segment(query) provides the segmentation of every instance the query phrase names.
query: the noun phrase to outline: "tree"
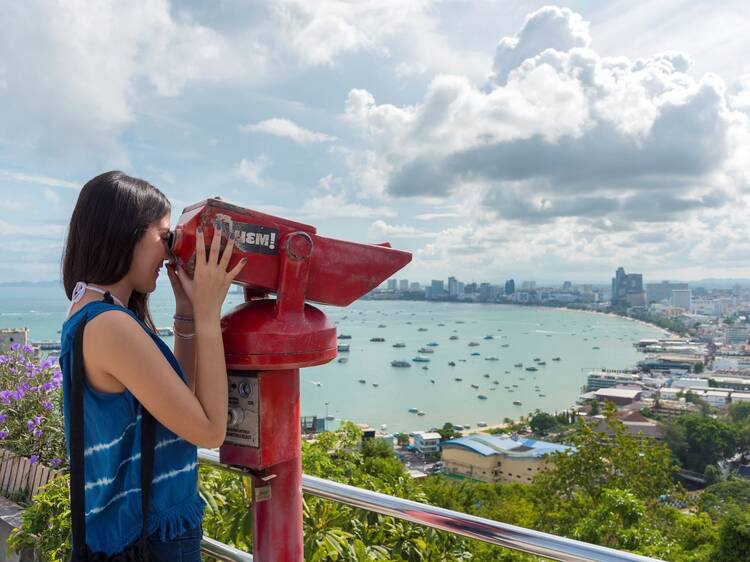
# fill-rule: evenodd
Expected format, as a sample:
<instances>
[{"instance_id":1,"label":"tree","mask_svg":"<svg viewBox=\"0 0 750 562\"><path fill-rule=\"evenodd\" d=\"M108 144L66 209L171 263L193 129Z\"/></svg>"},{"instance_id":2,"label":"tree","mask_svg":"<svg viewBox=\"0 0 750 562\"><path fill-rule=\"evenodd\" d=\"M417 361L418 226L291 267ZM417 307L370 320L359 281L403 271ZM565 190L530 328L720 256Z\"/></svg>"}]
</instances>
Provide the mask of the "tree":
<instances>
[{"instance_id":1,"label":"tree","mask_svg":"<svg viewBox=\"0 0 750 562\"><path fill-rule=\"evenodd\" d=\"M547 413L538 410L530 417L529 424L534 433L544 436L554 429L557 425L557 421L555 417Z\"/></svg>"},{"instance_id":2,"label":"tree","mask_svg":"<svg viewBox=\"0 0 750 562\"><path fill-rule=\"evenodd\" d=\"M703 473L708 465L715 464L731 455L737 450L738 442L738 434L735 428L724 422L706 416L694 414L686 414L674 418L666 427L665 439L669 447L685 468Z\"/></svg>"},{"instance_id":3,"label":"tree","mask_svg":"<svg viewBox=\"0 0 750 562\"><path fill-rule=\"evenodd\" d=\"M446 422L443 427L437 430L441 437L441 440L444 441L459 437L462 435L460 431L456 430L451 422Z\"/></svg>"},{"instance_id":4,"label":"tree","mask_svg":"<svg viewBox=\"0 0 750 562\"><path fill-rule=\"evenodd\" d=\"M722 519L720 523L718 543L713 558L716 562L731 562L746 561L750 560L750 513L741 510L735 507L728 512Z\"/></svg>"},{"instance_id":5,"label":"tree","mask_svg":"<svg viewBox=\"0 0 750 562\"><path fill-rule=\"evenodd\" d=\"M702 373L704 370L704 365L703 363L699 361L694 365L693 372L696 373Z\"/></svg>"},{"instance_id":6,"label":"tree","mask_svg":"<svg viewBox=\"0 0 750 562\"><path fill-rule=\"evenodd\" d=\"M396 436L397 444L400 446L404 446L409 444L409 438L408 434L404 433L397 433Z\"/></svg>"}]
</instances>

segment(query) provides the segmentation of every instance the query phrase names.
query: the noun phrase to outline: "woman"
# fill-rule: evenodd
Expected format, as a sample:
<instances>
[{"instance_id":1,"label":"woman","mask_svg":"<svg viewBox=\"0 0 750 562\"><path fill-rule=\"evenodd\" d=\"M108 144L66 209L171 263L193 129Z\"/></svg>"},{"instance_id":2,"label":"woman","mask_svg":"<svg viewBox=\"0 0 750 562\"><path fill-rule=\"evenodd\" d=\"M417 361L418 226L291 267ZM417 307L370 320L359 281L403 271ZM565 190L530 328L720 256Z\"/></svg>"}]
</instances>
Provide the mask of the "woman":
<instances>
[{"instance_id":1,"label":"woman","mask_svg":"<svg viewBox=\"0 0 750 562\"><path fill-rule=\"evenodd\" d=\"M170 262L167 271L176 300L174 354L157 335L148 308L148 294L155 290L160 267L171 257L168 245L171 207L166 197L153 185L120 172L108 172L92 179L82 188L72 216L63 260L63 281L66 294L73 302L60 336L66 437L70 438L70 395L74 336L81 321L87 318L83 333L84 403L84 457L86 542L89 550L110 556L120 552L141 535L140 444L141 406L157 421L148 524L148 544L153 561L198 562L204 504L197 492L197 447L215 448L222 443L226 432L227 379L220 325L220 310L230 285L247 261L243 260L227 272L234 241L228 240L224 253L220 256L220 235L215 234L207 255L202 232L197 233L195 270L192 277Z\"/></svg>"}]
</instances>

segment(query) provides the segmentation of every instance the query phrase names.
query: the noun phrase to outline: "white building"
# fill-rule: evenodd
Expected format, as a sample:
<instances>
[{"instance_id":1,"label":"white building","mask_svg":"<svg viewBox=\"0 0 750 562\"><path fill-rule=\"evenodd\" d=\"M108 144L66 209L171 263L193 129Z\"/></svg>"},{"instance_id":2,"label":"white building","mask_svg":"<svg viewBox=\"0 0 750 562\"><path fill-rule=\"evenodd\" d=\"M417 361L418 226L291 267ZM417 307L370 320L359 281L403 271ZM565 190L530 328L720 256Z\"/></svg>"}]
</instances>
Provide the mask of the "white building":
<instances>
[{"instance_id":1,"label":"white building","mask_svg":"<svg viewBox=\"0 0 750 562\"><path fill-rule=\"evenodd\" d=\"M672 302L672 306L691 312L691 303L692 293L690 289L673 289L671 297Z\"/></svg>"},{"instance_id":2,"label":"white building","mask_svg":"<svg viewBox=\"0 0 750 562\"><path fill-rule=\"evenodd\" d=\"M748 328L742 324L737 326L727 326L725 329L725 343L730 344L739 344L747 342L748 338Z\"/></svg>"},{"instance_id":3,"label":"white building","mask_svg":"<svg viewBox=\"0 0 750 562\"><path fill-rule=\"evenodd\" d=\"M424 456L436 456L440 451L440 443L441 437L439 433L435 432L424 432L418 431L411 434L413 437L415 450L420 454Z\"/></svg>"},{"instance_id":4,"label":"white building","mask_svg":"<svg viewBox=\"0 0 750 562\"><path fill-rule=\"evenodd\" d=\"M29 333L28 328L2 328L0 331L0 353L9 353L11 344L16 343L22 345L26 345L28 342Z\"/></svg>"},{"instance_id":5,"label":"white building","mask_svg":"<svg viewBox=\"0 0 750 562\"><path fill-rule=\"evenodd\" d=\"M409 289L409 283L408 279L403 279L399 280L399 290L403 292L408 291Z\"/></svg>"}]
</instances>

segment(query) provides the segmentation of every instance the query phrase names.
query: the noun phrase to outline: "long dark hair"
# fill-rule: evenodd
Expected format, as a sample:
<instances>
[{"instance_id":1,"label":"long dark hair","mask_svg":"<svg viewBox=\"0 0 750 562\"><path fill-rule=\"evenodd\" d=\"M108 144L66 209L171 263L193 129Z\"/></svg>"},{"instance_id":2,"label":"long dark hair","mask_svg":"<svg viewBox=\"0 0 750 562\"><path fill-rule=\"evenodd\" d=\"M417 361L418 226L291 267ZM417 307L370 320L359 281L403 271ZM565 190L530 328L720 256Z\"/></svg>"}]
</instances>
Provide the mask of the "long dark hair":
<instances>
[{"instance_id":1,"label":"long dark hair","mask_svg":"<svg viewBox=\"0 0 750 562\"><path fill-rule=\"evenodd\" d=\"M104 285L119 282L129 271L133 257L134 248L151 224L165 216L172 209L169 201L161 191L146 181L131 177L120 171L111 171L95 177L86 183L81 190L70 221L65 249L62 259L62 278L66 295L70 300L76 281ZM152 330L156 330L148 308L148 294L132 291L127 307Z\"/></svg>"}]
</instances>

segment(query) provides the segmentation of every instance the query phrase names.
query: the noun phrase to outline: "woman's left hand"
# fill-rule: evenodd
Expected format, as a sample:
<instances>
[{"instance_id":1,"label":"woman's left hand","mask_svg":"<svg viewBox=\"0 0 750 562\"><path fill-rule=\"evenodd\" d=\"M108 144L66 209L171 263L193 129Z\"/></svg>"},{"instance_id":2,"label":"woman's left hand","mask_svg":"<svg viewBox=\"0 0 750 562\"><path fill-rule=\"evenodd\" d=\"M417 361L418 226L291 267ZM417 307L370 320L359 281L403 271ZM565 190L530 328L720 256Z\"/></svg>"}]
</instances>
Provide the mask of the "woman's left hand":
<instances>
[{"instance_id":1,"label":"woman's left hand","mask_svg":"<svg viewBox=\"0 0 750 562\"><path fill-rule=\"evenodd\" d=\"M180 313L191 313L193 308L192 303L184 289L175 269L177 267L175 263L171 262L166 265L168 275L174 294L176 306L176 310Z\"/></svg>"}]
</instances>

